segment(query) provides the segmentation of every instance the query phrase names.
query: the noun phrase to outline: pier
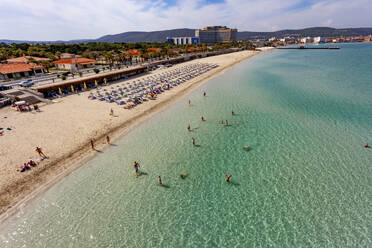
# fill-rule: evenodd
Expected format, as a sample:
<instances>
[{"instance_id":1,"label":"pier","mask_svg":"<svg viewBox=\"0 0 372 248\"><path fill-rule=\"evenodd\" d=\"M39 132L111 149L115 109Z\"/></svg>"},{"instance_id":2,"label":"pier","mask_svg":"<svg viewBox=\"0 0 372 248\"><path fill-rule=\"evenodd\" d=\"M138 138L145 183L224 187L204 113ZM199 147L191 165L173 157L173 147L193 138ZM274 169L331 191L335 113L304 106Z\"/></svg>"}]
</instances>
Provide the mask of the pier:
<instances>
[{"instance_id":1,"label":"pier","mask_svg":"<svg viewBox=\"0 0 372 248\"><path fill-rule=\"evenodd\" d=\"M300 50L305 49L328 49L326 50L331 49L340 49L340 48L336 46L328 47L309 47L302 46L298 47L281 47L276 49L302 49Z\"/></svg>"}]
</instances>

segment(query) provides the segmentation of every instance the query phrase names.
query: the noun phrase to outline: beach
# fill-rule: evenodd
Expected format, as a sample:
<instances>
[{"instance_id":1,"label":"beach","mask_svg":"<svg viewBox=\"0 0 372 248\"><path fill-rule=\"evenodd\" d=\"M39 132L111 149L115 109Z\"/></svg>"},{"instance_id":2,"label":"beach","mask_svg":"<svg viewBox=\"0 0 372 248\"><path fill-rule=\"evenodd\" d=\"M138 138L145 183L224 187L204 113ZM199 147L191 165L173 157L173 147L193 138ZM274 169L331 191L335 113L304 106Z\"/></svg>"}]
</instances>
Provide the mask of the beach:
<instances>
[{"instance_id":1,"label":"beach","mask_svg":"<svg viewBox=\"0 0 372 248\"><path fill-rule=\"evenodd\" d=\"M3 247L119 247L251 247L369 247L371 243L370 234L371 219L370 202L371 163L372 149L363 147L366 143L371 144L372 88L370 82L372 48L370 44L344 44L337 50L277 50L260 54L218 73L221 66L207 82L203 81L164 102L162 106L139 118L110 135L113 145L105 145L104 135L96 144L99 151L86 156L86 152L77 152L72 164L57 163L61 174L55 173L5 213L0 225L0 242ZM102 110L102 119L109 118L111 104L103 103L107 108ZM114 113L138 111L141 104L129 111L114 108ZM91 151L89 140L82 147ZM139 163L139 174L134 167L134 161ZM188 82L164 92L170 93ZM89 100L91 104L101 105L98 100ZM50 158L48 147L41 146ZM26 187L32 188L32 183L25 183ZM62 99L80 97L73 95ZM160 175L162 182L160 187L158 180ZM231 175L227 183L226 175ZM70 109L78 108L71 104Z\"/></svg>"},{"instance_id":2,"label":"beach","mask_svg":"<svg viewBox=\"0 0 372 248\"><path fill-rule=\"evenodd\" d=\"M8 209L15 206L14 211L23 203L22 199L32 198L33 194L46 188L65 176L98 153L103 152L108 147L105 136L109 135L112 142L122 136L142 122L165 108L170 104L202 84L212 77L222 72L228 68L259 53L252 50L199 59L176 65L167 69L158 70L136 77L136 79L164 72L189 64L202 63L218 64L218 67L159 95L157 100L144 102L133 109L127 110L117 104L88 100L89 92L75 94L54 100L54 104L43 105L40 112L34 112L21 113L10 108L0 109L0 126L4 128L11 128L0 139L0 162L2 170L0 176L0 213L4 213ZM23 173L17 171L22 164L38 157L35 147L41 147L48 158L43 160L39 165ZM90 141L94 139L96 150L91 150ZM109 115L111 107L115 115ZM104 87L110 88L117 82ZM135 80L130 78L126 81Z\"/></svg>"}]
</instances>

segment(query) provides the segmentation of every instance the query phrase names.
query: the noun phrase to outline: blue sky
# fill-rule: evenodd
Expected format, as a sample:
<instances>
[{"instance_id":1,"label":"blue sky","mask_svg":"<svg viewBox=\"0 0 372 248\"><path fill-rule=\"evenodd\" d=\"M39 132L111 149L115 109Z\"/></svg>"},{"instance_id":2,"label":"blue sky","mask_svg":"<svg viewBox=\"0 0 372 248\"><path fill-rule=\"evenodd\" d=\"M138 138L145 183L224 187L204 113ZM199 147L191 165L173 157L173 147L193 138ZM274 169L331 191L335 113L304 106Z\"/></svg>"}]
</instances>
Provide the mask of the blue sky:
<instances>
[{"instance_id":1,"label":"blue sky","mask_svg":"<svg viewBox=\"0 0 372 248\"><path fill-rule=\"evenodd\" d=\"M148 31L181 28L200 28L207 25L224 25L237 28L242 31L273 31L283 29L291 29L318 26L329 26L338 28L351 27L372 27L372 0L366 0L0 0L0 39L41 40L64 40L88 38L97 38L103 35L119 33L129 31Z\"/></svg>"}]
</instances>

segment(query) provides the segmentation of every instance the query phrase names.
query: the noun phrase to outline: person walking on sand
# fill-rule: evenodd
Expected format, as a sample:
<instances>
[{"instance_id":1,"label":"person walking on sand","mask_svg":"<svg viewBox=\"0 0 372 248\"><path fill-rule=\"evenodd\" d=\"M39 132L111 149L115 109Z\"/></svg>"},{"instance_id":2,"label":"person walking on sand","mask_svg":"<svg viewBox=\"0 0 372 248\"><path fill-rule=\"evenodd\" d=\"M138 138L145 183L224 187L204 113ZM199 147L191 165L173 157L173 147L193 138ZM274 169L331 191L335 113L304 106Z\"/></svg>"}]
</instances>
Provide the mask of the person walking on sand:
<instances>
[{"instance_id":1,"label":"person walking on sand","mask_svg":"<svg viewBox=\"0 0 372 248\"><path fill-rule=\"evenodd\" d=\"M43 153L41 148L40 147L36 147L35 151L38 153L40 157L44 159L48 157Z\"/></svg>"},{"instance_id":2,"label":"person walking on sand","mask_svg":"<svg viewBox=\"0 0 372 248\"><path fill-rule=\"evenodd\" d=\"M112 108L110 110L110 116L114 116L114 112Z\"/></svg>"},{"instance_id":3,"label":"person walking on sand","mask_svg":"<svg viewBox=\"0 0 372 248\"><path fill-rule=\"evenodd\" d=\"M106 137L107 144L110 144L110 138L111 137L107 136Z\"/></svg>"},{"instance_id":4,"label":"person walking on sand","mask_svg":"<svg viewBox=\"0 0 372 248\"><path fill-rule=\"evenodd\" d=\"M95 150L94 143L94 141L92 140L90 141L91 145L91 147L94 151Z\"/></svg>"},{"instance_id":5,"label":"person walking on sand","mask_svg":"<svg viewBox=\"0 0 372 248\"><path fill-rule=\"evenodd\" d=\"M164 184L162 182L161 176L158 176L158 184L160 185Z\"/></svg>"},{"instance_id":6,"label":"person walking on sand","mask_svg":"<svg viewBox=\"0 0 372 248\"><path fill-rule=\"evenodd\" d=\"M227 181L229 184L230 180L230 179L232 175L228 174L225 175L226 179L226 183Z\"/></svg>"}]
</instances>

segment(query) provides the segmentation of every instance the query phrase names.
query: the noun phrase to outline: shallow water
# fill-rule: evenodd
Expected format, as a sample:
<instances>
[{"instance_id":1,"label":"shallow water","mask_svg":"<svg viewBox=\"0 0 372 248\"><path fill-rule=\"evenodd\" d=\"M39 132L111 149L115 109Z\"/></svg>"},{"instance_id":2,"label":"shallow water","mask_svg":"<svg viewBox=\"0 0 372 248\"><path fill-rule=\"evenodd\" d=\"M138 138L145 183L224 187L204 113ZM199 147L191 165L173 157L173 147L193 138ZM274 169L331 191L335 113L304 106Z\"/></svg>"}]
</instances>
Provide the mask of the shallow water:
<instances>
[{"instance_id":1,"label":"shallow water","mask_svg":"<svg viewBox=\"0 0 372 248\"><path fill-rule=\"evenodd\" d=\"M0 226L0 247L240 247L367 247L372 245L371 216L372 149L363 148L364 143L372 141L372 44L341 44L341 50L278 50L259 55L232 68L222 75L210 81L136 129L59 183ZM142 175L135 178L132 163L136 160L140 162ZM157 186L157 176L162 176L165 187ZM230 183L225 182L224 174L232 174ZM225 127L220 122L227 119L230 125ZM187 123L191 124L192 132L186 132ZM196 148L190 143L193 136L196 140ZM184 180L179 177L182 172L188 175ZM241 148L246 145L251 148L248 152ZM207 91L207 97L202 96L203 91ZM205 122L200 121L201 116L206 118ZM187 103L188 98L192 103L190 107ZM231 115L232 108L237 115Z\"/></svg>"}]
</instances>

